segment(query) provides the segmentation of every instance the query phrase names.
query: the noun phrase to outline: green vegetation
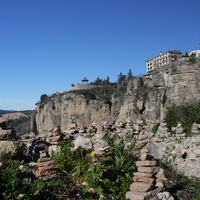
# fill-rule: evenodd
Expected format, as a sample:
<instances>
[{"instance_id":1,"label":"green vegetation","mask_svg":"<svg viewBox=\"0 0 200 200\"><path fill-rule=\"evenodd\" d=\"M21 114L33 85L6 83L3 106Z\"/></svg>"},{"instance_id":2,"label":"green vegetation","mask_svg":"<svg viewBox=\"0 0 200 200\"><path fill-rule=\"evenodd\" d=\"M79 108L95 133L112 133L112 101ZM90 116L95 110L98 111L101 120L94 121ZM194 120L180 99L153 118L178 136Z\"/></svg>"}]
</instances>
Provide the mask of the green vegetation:
<instances>
[{"instance_id":1,"label":"green vegetation","mask_svg":"<svg viewBox=\"0 0 200 200\"><path fill-rule=\"evenodd\" d=\"M33 200L39 199L44 200L54 200L58 199L62 200L69 199L82 199L89 200L102 199L106 200L110 199L121 200L125 199L125 193L127 192L132 181L132 175L136 168L135 163L137 158L133 153L135 150L135 140L128 146L120 139L118 135L114 135L111 139L107 138L110 146L110 151L106 153L106 156L97 155L95 152L87 152L80 148L72 152L73 145L71 140L60 142L60 152L58 155L54 154L55 167L58 171L58 177L52 180L46 182L35 178L30 170L28 169L23 161L15 160L12 157L2 156L0 161L4 164L0 171L0 198L10 200L20 199Z\"/></svg>"},{"instance_id":2,"label":"green vegetation","mask_svg":"<svg viewBox=\"0 0 200 200\"><path fill-rule=\"evenodd\" d=\"M153 127L151 131L152 131L152 133L156 134L157 131L159 126L160 126L160 123L156 123Z\"/></svg>"},{"instance_id":3,"label":"green vegetation","mask_svg":"<svg viewBox=\"0 0 200 200\"><path fill-rule=\"evenodd\" d=\"M192 66L195 62L196 64L196 53L193 53L190 55L189 62Z\"/></svg>"},{"instance_id":4,"label":"green vegetation","mask_svg":"<svg viewBox=\"0 0 200 200\"><path fill-rule=\"evenodd\" d=\"M200 101L199 103L193 104L187 104L179 106L172 106L168 111L166 115L166 122L169 128L177 126L178 122L180 122L188 136L192 136L193 134L191 131L192 125L194 122L199 123L200 123Z\"/></svg>"},{"instance_id":5,"label":"green vegetation","mask_svg":"<svg viewBox=\"0 0 200 200\"><path fill-rule=\"evenodd\" d=\"M97 155L93 151L89 156L86 152L82 152L80 148L75 151L71 151L72 143L69 141L60 143L61 150L59 156L55 156L56 166L61 169L64 175L64 179L70 180L79 184L85 182L85 186L82 186L82 191L81 193L82 199L99 199L100 197L105 200L115 198L113 199L120 200L125 199L125 193L127 192L132 181L132 173L136 170L135 163L137 158L133 156L133 154L135 143L133 140L132 144L126 147L124 142L115 134L111 139L108 140L110 147L110 153L108 153L106 157L102 157Z\"/></svg>"},{"instance_id":6,"label":"green vegetation","mask_svg":"<svg viewBox=\"0 0 200 200\"><path fill-rule=\"evenodd\" d=\"M51 200L55 199L53 194L52 193L56 188L58 184L58 180L52 180L48 182L37 180L35 178L31 171L27 169L24 162L17 159L14 159L13 154L2 154L0 158L0 161L2 164L0 171L0 199L5 200L13 200L17 199L28 200L38 200L36 199L47 200L47 199Z\"/></svg>"},{"instance_id":7,"label":"green vegetation","mask_svg":"<svg viewBox=\"0 0 200 200\"><path fill-rule=\"evenodd\" d=\"M30 200L64 200L69 199L100 200L108 200L112 199L119 200L125 200L125 194L129 189L132 179L133 174L136 170L136 166L135 164L138 159L136 155L135 140L128 138L125 139L132 142L127 146L124 141L116 134L112 137L105 137L110 147L103 157L102 154L97 155L94 151L88 152L80 148L74 151L72 150L73 144L71 140L59 142L60 150L59 154L54 154L55 168L58 172L58 177L48 181L43 181L34 177L31 171L23 161L16 160L10 155L2 155L0 159L2 166L0 170L0 199L5 200L13 200L17 199ZM165 184L165 191L169 191L175 199L189 200L200 200L200 179L193 177L189 178L177 170L173 160L157 160L158 165L163 169L166 179Z\"/></svg>"},{"instance_id":8,"label":"green vegetation","mask_svg":"<svg viewBox=\"0 0 200 200\"><path fill-rule=\"evenodd\" d=\"M92 100L99 100L107 104L111 105L111 101L112 95L119 96L123 96L126 91L126 88L124 87L117 88L117 85L115 84L111 85L110 85L99 87L89 89L79 90L73 90L68 93L71 93L81 95L85 96L84 97L87 101Z\"/></svg>"}]
</instances>

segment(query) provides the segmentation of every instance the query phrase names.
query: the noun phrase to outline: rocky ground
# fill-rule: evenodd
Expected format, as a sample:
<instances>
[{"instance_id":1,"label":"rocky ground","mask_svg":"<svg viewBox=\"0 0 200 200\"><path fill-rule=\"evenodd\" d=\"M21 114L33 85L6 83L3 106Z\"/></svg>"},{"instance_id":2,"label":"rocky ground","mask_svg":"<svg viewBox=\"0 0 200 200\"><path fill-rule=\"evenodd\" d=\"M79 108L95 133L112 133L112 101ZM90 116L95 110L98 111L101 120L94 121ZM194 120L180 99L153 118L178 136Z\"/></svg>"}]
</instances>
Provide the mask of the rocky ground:
<instances>
[{"instance_id":1,"label":"rocky ground","mask_svg":"<svg viewBox=\"0 0 200 200\"><path fill-rule=\"evenodd\" d=\"M114 125L106 121L101 124L94 122L88 127L85 127L76 123L75 119L72 119L66 130L62 130L59 126L38 135L32 133L21 135L17 135L15 129L0 129L0 155L4 152L12 152L17 150L16 155L18 156L22 156L32 169L35 176L43 180L48 180L54 178L57 172L53 167L52 152L59 152L58 143L59 141L72 139L74 144L74 149L76 149L80 146L88 151L94 151L98 154L103 154L109 147L103 136L109 133L110 137L116 133L125 140L128 146L130 141L125 136L129 135L129 138L134 138L137 140L136 145L138 147L141 160L137 162L138 172L134 173L133 182L130 186L130 191L127 191L126 196L127 199L151 199L156 197L158 199L174 199L169 193L163 190L164 186L163 170L158 167L156 162L151 160L150 157L165 159L171 159L177 167L179 171L183 171L188 176L193 176L200 177L200 152L199 148L200 142L200 136L198 135L188 138L184 132L181 124L177 124L177 126L173 128L173 133L169 132L166 123L163 121L143 121L141 118L136 121L129 120L125 121L116 121ZM194 123L192 130L195 133L199 133L200 129L200 125ZM154 133L152 132L152 128L159 123L158 130ZM1 168L4 163L0 163Z\"/></svg>"}]
</instances>

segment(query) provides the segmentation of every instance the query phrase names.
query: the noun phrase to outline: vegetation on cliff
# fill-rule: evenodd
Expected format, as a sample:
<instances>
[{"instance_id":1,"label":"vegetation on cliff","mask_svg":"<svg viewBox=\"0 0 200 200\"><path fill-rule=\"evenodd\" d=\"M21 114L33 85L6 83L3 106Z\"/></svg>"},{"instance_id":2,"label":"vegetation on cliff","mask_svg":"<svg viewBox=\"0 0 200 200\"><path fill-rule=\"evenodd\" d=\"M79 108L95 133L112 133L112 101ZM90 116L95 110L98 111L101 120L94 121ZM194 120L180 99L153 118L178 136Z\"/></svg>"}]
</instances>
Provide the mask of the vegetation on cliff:
<instances>
[{"instance_id":1,"label":"vegetation on cliff","mask_svg":"<svg viewBox=\"0 0 200 200\"><path fill-rule=\"evenodd\" d=\"M181 123L184 129L188 136L195 134L191 132L192 125L194 122L199 123L200 123L200 102L197 103L189 104L187 103L183 105L178 106L174 105L168 109L168 111L166 115L166 122L169 128L175 127L178 123L179 122Z\"/></svg>"}]
</instances>

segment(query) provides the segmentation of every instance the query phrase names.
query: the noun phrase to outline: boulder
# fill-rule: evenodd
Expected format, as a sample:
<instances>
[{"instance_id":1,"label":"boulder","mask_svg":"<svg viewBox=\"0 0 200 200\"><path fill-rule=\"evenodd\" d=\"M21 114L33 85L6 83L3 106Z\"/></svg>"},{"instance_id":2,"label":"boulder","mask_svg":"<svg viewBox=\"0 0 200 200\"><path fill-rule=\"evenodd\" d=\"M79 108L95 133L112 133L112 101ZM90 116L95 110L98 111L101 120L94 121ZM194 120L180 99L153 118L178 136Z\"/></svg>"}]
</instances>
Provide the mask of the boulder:
<instances>
[{"instance_id":1,"label":"boulder","mask_svg":"<svg viewBox=\"0 0 200 200\"><path fill-rule=\"evenodd\" d=\"M91 139L90 138L86 138L81 136L79 136L73 141L74 145L74 150L78 149L78 147L80 147L86 150L92 150L93 146L92 145Z\"/></svg>"},{"instance_id":2,"label":"boulder","mask_svg":"<svg viewBox=\"0 0 200 200\"><path fill-rule=\"evenodd\" d=\"M13 129L3 130L5 129L0 129L0 140L7 140L16 139L17 138L16 131Z\"/></svg>"}]
</instances>

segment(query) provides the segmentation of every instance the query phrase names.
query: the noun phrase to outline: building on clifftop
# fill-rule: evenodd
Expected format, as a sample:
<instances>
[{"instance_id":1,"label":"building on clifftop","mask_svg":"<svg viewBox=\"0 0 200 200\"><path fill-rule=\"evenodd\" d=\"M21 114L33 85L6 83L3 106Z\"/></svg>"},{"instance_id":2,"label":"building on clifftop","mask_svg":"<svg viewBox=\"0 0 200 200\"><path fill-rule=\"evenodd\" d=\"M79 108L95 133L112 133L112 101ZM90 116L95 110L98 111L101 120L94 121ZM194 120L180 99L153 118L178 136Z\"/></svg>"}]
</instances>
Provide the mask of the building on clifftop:
<instances>
[{"instance_id":1,"label":"building on clifftop","mask_svg":"<svg viewBox=\"0 0 200 200\"><path fill-rule=\"evenodd\" d=\"M182 52L180 51L174 50L172 51L168 51L164 53L160 52L161 53L157 56L147 60L146 63L146 71L148 72L161 67L166 64L168 64L177 60L182 57Z\"/></svg>"}]
</instances>

